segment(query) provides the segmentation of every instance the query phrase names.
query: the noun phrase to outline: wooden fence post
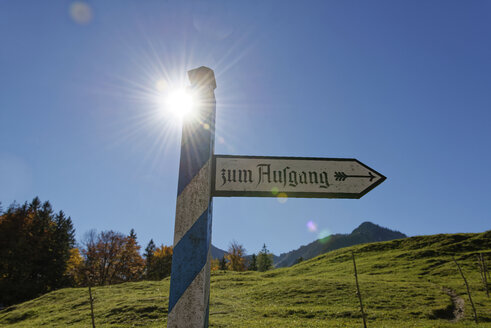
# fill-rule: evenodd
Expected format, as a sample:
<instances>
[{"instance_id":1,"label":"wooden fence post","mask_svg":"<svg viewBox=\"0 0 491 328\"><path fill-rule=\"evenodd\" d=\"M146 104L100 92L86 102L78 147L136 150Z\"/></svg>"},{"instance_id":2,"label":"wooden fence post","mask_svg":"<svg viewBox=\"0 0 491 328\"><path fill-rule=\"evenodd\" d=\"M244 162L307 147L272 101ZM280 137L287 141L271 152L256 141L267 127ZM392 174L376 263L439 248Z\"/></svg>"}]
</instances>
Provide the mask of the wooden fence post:
<instances>
[{"instance_id":1,"label":"wooden fence post","mask_svg":"<svg viewBox=\"0 0 491 328\"><path fill-rule=\"evenodd\" d=\"M478 322L477 315L475 307L473 302L471 296L470 290L466 279L462 271L460 266L454 257L452 257L454 261L457 266L460 273L463 279L467 289L467 293L472 307L474 314L474 318L477 325Z\"/></svg>"},{"instance_id":2,"label":"wooden fence post","mask_svg":"<svg viewBox=\"0 0 491 328\"><path fill-rule=\"evenodd\" d=\"M363 307L362 299L359 287L358 279L357 275L357 271L354 253L352 250L352 256L354 268L354 272L357 290L357 294L359 299L361 313L362 315L364 328L367 328L365 315Z\"/></svg>"},{"instance_id":3,"label":"wooden fence post","mask_svg":"<svg viewBox=\"0 0 491 328\"><path fill-rule=\"evenodd\" d=\"M482 281L484 285L487 296L489 299L489 292L487 280L487 267L485 262L484 257L482 253L479 254L480 263L481 275Z\"/></svg>"}]
</instances>

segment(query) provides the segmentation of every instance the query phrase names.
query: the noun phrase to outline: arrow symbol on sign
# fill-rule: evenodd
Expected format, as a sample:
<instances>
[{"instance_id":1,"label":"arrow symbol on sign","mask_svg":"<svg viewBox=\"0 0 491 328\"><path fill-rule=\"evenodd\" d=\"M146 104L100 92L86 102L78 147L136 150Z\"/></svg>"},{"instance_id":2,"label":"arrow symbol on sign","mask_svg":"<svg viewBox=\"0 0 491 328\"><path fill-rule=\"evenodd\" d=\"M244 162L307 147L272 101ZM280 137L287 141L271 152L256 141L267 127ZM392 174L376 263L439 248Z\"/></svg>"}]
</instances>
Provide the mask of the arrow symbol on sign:
<instances>
[{"instance_id":1,"label":"arrow symbol on sign","mask_svg":"<svg viewBox=\"0 0 491 328\"><path fill-rule=\"evenodd\" d=\"M348 178L368 178L370 182L376 177L370 172L369 170L368 175L347 175L346 173L342 172L335 172L334 174L336 182L337 181L344 181Z\"/></svg>"}]
</instances>

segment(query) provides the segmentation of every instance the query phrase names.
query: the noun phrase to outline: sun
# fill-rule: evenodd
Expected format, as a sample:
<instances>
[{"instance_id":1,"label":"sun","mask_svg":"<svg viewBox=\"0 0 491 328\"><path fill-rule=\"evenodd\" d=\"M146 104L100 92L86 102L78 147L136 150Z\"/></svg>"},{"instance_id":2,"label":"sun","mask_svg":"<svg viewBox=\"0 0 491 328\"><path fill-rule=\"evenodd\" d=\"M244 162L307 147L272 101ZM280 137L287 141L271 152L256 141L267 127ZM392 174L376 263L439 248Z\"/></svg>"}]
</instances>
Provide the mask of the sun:
<instances>
[{"instance_id":1,"label":"sun","mask_svg":"<svg viewBox=\"0 0 491 328\"><path fill-rule=\"evenodd\" d=\"M194 116L197 106L195 96L190 92L188 88L181 88L171 89L161 93L159 96L159 110L166 116L170 115L177 119L181 120L185 120L190 118Z\"/></svg>"}]
</instances>

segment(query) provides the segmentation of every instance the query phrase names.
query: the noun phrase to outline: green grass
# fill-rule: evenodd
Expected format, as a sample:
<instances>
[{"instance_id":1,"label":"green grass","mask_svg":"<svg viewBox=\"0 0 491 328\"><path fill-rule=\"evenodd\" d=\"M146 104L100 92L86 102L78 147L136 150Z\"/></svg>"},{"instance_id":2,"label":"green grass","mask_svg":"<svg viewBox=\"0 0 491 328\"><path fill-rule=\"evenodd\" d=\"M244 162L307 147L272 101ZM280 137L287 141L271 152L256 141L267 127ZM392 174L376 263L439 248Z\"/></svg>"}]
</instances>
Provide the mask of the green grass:
<instances>
[{"instance_id":1,"label":"green grass","mask_svg":"<svg viewBox=\"0 0 491 328\"><path fill-rule=\"evenodd\" d=\"M479 234L460 234L423 236L385 242L360 245L333 251L289 268L273 270L265 273L251 272L238 273L225 271L212 273L211 286L210 327L362 327L354 278L351 251L355 251L356 255L360 286L369 327L460 327L475 326L465 286L452 259L453 254L460 263L469 283L480 322L479 327L491 327L491 299L487 298L480 279L476 254L484 251L491 260L491 231ZM166 323L168 302L169 278L156 282L140 282L93 288L96 327L164 327ZM90 312L87 288L68 288L49 293L38 298L0 311L0 327L6 327L90 327ZM450 297L442 291L442 286L454 289L465 301L465 314L463 319L456 323L450 321L452 303Z\"/></svg>"}]
</instances>

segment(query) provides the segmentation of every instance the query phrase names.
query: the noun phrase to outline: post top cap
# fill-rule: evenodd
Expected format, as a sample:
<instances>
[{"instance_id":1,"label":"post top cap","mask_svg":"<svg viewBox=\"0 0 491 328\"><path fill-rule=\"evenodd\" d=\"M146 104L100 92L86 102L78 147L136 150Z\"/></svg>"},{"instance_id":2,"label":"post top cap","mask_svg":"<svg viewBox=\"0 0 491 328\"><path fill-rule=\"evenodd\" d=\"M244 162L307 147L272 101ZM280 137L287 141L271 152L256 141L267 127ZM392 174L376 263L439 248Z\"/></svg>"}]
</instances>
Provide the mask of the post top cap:
<instances>
[{"instance_id":1,"label":"post top cap","mask_svg":"<svg viewBox=\"0 0 491 328\"><path fill-rule=\"evenodd\" d=\"M213 70L207 67L203 66L200 67L195 69L193 69L188 71L188 76L190 81L193 86L199 86L201 87L208 86L212 87L213 91L216 87L216 82Z\"/></svg>"}]
</instances>

